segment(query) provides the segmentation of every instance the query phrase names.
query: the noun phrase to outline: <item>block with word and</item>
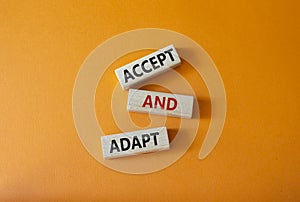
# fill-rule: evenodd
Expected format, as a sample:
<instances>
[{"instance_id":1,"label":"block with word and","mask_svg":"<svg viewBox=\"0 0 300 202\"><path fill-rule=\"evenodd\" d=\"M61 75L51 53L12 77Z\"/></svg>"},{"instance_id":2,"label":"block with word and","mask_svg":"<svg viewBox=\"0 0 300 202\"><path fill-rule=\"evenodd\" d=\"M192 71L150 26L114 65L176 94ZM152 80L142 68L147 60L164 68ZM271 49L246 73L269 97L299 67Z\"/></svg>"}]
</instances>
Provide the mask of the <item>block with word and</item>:
<instances>
[{"instance_id":1,"label":"block with word and","mask_svg":"<svg viewBox=\"0 0 300 202\"><path fill-rule=\"evenodd\" d=\"M128 111L146 113L154 114L159 115L164 115L177 117L188 118L192 118L193 108L193 103L194 99L193 96L165 93L150 91L133 89L129 89L128 98L127 109Z\"/></svg>"},{"instance_id":2,"label":"block with word and","mask_svg":"<svg viewBox=\"0 0 300 202\"><path fill-rule=\"evenodd\" d=\"M116 134L105 136L101 136L102 151L104 159L109 159L122 157L134 155L138 154L151 152L164 150L168 150L170 147L168 135L166 127L161 127L157 128L152 128L148 129L122 133L120 134Z\"/></svg>"},{"instance_id":3,"label":"block with word and","mask_svg":"<svg viewBox=\"0 0 300 202\"><path fill-rule=\"evenodd\" d=\"M173 45L170 45L166 47L152 53L139 59L119 68L114 71L118 79L123 90L133 87L142 82L148 79L158 75L168 70L181 64L180 58L175 49Z\"/></svg>"}]
</instances>

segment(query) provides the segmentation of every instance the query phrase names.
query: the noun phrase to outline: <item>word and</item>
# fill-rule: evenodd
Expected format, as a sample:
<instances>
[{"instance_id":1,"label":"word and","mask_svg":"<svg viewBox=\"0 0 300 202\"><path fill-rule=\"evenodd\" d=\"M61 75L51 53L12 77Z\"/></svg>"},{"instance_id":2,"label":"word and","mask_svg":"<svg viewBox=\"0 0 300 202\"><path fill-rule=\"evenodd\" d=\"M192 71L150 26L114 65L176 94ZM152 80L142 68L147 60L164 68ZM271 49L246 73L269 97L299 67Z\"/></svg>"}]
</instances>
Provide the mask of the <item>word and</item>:
<instances>
[{"instance_id":1,"label":"word and","mask_svg":"<svg viewBox=\"0 0 300 202\"><path fill-rule=\"evenodd\" d=\"M194 97L190 96L175 94L165 93L150 91L131 89L129 89L128 97L127 110L134 112L147 113L159 115L164 115L177 117L190 118L192 117L193 109L193 105Z\"/></svg>"},{"instance_id":2,"label":"word and","mask_svg":"<svg viewBox=\"0 0 300 202\"><path fill-rule=\"evenodd\" d=\"M176 109L177 105L177 100L175 98L171 97L168 98L164 97L160 98L160 96L155 96L153 100L151 96L152 95L147 95L142 106L142 107L157 108L159 106L161 109L172 110ZM167 99L167 103L166 101Z\"/></svg>"}]
</instances>

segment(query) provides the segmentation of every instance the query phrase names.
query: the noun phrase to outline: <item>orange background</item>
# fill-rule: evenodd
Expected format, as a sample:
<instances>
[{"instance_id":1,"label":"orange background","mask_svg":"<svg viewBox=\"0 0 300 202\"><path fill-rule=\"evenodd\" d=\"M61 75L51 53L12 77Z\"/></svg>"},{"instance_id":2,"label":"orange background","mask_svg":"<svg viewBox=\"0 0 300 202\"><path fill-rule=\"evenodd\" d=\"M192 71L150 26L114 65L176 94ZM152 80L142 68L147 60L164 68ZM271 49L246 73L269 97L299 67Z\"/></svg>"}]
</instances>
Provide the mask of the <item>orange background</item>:
<instances>
[{"instance_id":1,"label":"orange background","mask_svg":"<svg viewBox=\"0 0 300 202\"><path fill-rule=\"evenodd\" d=\"M1 96L0 109L0 201L22 200L27 201L98 201L190 201L300 201L300 171L300 123L299 65L300 51L300 28L299 1L247 1L187 1L43 1L0 1L0 92ZM218 145L205 160L200 161L196 158L204 137L197 137L187 153L178 161L170 167L155 173L143 175L129 175L116 172L101 165L91 157L82 145L75 130L72 114L72 91L76 76L83 61L91 51L105 40L117 34L134 29L153 27L173 30L189 36L198 43L210 54L217 66L223 79L227 96L227 116L224 129Z\"/></svg>"}]
</instances>

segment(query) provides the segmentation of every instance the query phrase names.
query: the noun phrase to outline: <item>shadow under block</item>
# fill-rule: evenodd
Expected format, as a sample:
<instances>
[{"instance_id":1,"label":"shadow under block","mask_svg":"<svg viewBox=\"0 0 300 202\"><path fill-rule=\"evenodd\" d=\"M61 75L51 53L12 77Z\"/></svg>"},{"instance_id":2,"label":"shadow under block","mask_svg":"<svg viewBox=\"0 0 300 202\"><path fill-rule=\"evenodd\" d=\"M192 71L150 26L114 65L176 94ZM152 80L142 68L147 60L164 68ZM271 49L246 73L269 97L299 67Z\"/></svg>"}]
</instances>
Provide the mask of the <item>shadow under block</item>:
<instances>
[{"instance_id":1,"label":"shadow under block","mask_svg":"<svg viewBox=\"0 0 300 202\"><path fill-rule=\"evenodd\" d=\"M119 68L115 70L115 73L123 90L128 89L135 86L139 83L158 75L168 70L181 64L180 58L173 45L170 45L166 47L152 53L139 59Z\"/></svg>"},{"instance_id":2,"label":"shadow under block","mask_svg":"<svg viewBox=\"0 0 300 202\"><path fill-rule=\"evenodd\" d=\"M133 112L147 113L159 115L174 116L174 117L191 118L193 111L193 103L194 99L193 96L165 93L150 91L131 89L129 89L128 97L127 110Z\"/></svg>"},{"instance_id":3,"label":"shadow under block","mask_svg":"<svg viewBox=\"0 0 300 202\"><path fill-rule=\"evenodd\" d=\"M119 134L115 134L101 137L102 150L104 159L109 159L122 157L134 155L151 152L164 150L168 150L170 147L167 130L166 127L160 127L158 128L154 128L123 133Z\"/></svg>"}]
</instances>

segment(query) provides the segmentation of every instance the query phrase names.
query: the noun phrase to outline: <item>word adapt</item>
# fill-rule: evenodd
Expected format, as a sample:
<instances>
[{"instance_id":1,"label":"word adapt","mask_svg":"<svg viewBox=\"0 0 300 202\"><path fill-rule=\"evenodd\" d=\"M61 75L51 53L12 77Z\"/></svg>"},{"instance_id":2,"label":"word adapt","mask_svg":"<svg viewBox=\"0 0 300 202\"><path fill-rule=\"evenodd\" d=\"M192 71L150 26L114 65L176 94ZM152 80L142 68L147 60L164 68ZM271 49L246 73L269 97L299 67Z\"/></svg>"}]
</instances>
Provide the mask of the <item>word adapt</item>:
<instances>
[{"instance_id":1,"label":"word adapt","mask_svg":"<svg viewBox=\"0 0 300 202\"><path fill-rule=\"evenodd\" d=\"M193 103L194 99L193 96L189 96L176 94L163 93L159 92L147 91L143 90L129 89L128 98L127 109L128 111L146 113L154 114L159 115L164 115L177 117L190 118L192 117L193 109Z\"/></svg>"},{"instance_id":2,"label":"word adapt","mask_svg":"<svg viewBox=\"0 0 300 202\"><path fill-rule=\"evenodd\" d=\"M150 54L119 68L114 71L118 79L123 90L134 86L141 82L158 75L168 70L181 64L180 58L175 49L173 45L168 46Z\"/></svg>"},{"instance_id":3,"label":"word adapt","mask_svg":"<svg viewBox=\"0 0 300 202\"><path fill-rule=\"evenodd\" d=\"M123 133L105 136L101 136L102 150L104 159L109 159L122 157L134 155L142 153L165 150L169 149L170 147L167 130L166 127L160 127L158 128L153 128L149 129Z\"/></svg>"}]
</instances>

